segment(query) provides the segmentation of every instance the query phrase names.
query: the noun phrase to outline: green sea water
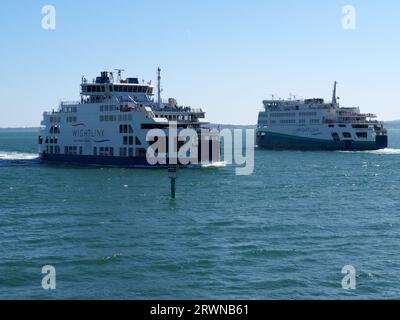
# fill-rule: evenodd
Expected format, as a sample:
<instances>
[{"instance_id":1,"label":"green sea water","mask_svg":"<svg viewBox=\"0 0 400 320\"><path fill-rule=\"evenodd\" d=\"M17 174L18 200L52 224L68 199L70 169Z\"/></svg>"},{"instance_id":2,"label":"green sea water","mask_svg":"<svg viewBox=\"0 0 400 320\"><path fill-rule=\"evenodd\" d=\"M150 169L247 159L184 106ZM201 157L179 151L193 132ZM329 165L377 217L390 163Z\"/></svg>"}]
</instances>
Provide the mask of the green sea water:
<instances>
[{"instance_id":1,"label":"green sea water","mask_svg":"<svg viewBox=\"0 0 400 320\"><path fill-rule=\"evenodd\" d=\"M148 170L75 166L71 165L45 165L36 159L37 137L35 132L0 132L0 299L311 299L357 299L400 298L400 129L389 129L390 149L371 152L295 152L255 150L255 172L249 176L235 176L235 166L229 165L217 168L187 169L178 171L176 200L169 199L169 181L166 170ZM56 267L56 290L43 290L41 283L43 275L40 271L45 264ZM355 290L343 290L341 269L346 265L353 265L357 273Z\"/></svg>"}]
</instances>

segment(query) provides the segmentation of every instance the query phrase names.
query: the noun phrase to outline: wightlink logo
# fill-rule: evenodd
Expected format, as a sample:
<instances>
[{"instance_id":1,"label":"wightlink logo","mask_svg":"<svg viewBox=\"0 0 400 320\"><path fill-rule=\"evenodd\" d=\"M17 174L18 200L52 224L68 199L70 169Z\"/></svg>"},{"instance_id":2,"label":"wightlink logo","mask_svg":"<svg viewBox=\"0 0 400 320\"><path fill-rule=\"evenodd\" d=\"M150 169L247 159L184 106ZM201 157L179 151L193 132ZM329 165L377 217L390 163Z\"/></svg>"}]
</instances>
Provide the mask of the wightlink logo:
<instances>
[{"instance_id":1,"label":"wightlink logo","mask_svg":"<svg viewBox=\"0 0 400 320\"><path fill-rule=\"evenodd\" d=\"M103 137L105 136L105 132L104 129L77 129L72 131L73 137L82 138L96 138Z\"/></svg>"},{"instance_id":2,"label":"wightlink logo","mask_svg":"<svg viewBox=\"0 0 400 320\"><path fill-rule=\"evenodd\" d=\"M194 129L186 128L178 131L177 122L170 122L167 132L161 129L152 129L147 132L146 139L150 144L146 153L146 159L149 164L154 165L176 165L180 164L185 165L205 165L223 161L227 164L234 164L238 166L235 170L236 175L249 175L253 173L254 169L254 129L243 130L239 129L224 129L220 131L216 129L201 129L200 133Z\"/></svg>"}]
</instances>

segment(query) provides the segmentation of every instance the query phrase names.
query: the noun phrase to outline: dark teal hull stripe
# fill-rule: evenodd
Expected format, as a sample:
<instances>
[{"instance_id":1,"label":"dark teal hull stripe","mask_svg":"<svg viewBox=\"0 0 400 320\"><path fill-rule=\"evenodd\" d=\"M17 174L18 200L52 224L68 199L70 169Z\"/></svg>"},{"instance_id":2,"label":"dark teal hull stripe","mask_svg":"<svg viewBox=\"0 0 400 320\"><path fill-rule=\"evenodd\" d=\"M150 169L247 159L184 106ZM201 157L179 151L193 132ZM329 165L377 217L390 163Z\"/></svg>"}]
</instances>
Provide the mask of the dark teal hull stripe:
<instances>
[{"instance_id":1,"label":"dark teal hull stripe","mask_svg":"<svg viewBox=\"0 0 400 320\"><path fill-rule=\"evenodd\" d=\"M256 140L258 147L267 149L290 150L318 150L337 151L335 150L344 151L349 150L353 151L376 150L386 148L388 144L387 140L387 136L377 136L376 141L367 141L363 142L355 141L345 141L335 142L332 140L328 140L312 138L308 138L290 135L269 132L265 132L265 135L257 135Z\"/></svg>"},{"instance_id":2,"label":"dark teal hull stripe","mask_svg":"<svg viewBox=\"0 0 400 320\"><path fill-rule=\"evenodd\" d=\"M170 165L168 164L160 164L152 165L147 162L146 158L140 157L128 158L130 157L106 156L99 156L77 155L51 154L41 154L40 157L41 161L52 162L69 163L87 165L117 166L123 167L142 168L163 168L176 167L175 163ZM179 164L179 167L192 167L197 165L183 165Z\"/></svg>"}]
</instances>

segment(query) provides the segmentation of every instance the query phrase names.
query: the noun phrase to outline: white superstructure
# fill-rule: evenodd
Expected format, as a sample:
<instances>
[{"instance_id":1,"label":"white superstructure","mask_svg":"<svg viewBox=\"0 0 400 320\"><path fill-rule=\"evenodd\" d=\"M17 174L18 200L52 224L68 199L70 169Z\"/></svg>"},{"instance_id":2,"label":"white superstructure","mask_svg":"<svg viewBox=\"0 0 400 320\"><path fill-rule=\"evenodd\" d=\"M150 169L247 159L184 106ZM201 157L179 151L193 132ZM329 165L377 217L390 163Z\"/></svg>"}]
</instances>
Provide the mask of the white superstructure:
<instances>
[{"instance_id":1,"label":"white superstructure","mask_svg":"<svg viewBox=\"0 0 400 320\"><path fill-rule=\"evenodd\" d=\"M111 72L102 72L100 76L90 82L83 77L81 84L80 101L72 102L61 102L57 110L43 113L42 126L39 137L39 153L43 160L113 165L134 166L148 166L146 159L146 151L149 145L146 139L147 132L151 129L162 129L167 135L170 122L176 123L178 131L186 128L190 128L198 131L204 126L208 124L205 120L205 112L201 109L195 109L185 106L179 106L176 100L171 98L167 101L162 101L160 83L160 69L158 69L158 93L157 100L153 99L155 88L150 82L141 82L136 78L130 78L122 79L121 74L122 70L117 70L116 74Z\"/></svg>"}]
</instances>

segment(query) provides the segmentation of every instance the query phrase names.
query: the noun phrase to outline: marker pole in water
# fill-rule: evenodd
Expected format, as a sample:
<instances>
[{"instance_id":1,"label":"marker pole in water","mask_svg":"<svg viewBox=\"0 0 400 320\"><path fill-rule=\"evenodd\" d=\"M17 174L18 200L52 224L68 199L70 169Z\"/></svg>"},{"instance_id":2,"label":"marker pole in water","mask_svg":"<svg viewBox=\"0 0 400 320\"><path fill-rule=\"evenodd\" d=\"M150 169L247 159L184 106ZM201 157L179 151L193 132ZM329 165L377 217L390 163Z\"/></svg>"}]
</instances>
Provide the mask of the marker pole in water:
<instances>
[{"instance_id":1,"label":"marker pole in water","mask_svg":"<svg viewBox=\"0 0 400 320\"><path fill-rule=\"evenodd\" d=\"M176 184L177 170L176 168L172 168L168 169L168 174L170 179L171 189L171 198L174 199L175 199L176 188Z\"/></svg>"}]
</instances>

